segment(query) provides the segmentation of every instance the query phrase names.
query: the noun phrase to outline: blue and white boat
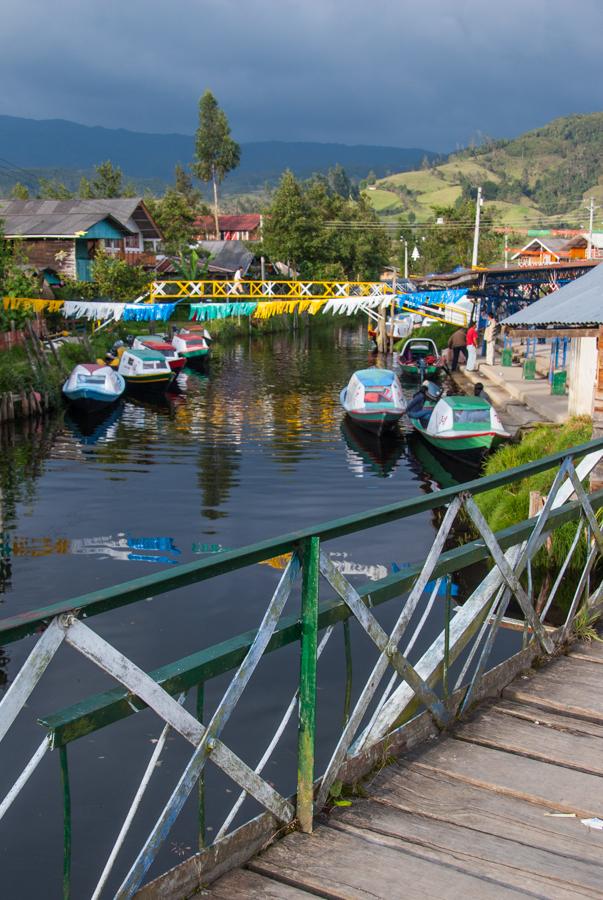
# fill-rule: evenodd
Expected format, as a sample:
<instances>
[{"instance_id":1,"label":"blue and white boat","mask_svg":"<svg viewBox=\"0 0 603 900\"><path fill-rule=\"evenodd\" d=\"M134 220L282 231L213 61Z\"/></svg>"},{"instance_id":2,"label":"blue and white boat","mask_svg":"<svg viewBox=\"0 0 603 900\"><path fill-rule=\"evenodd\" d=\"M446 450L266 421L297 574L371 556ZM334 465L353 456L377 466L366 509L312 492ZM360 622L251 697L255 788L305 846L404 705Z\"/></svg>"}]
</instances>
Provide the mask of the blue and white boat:
<instances>
[{"instance_id":1,"label":"blue and white boat","mask_svg":"<svg viewBox=\"0 0 603 900\"><path fill-rule=\"evenodd\" d=\"M88 413L95 412L107 408L121 397L126 387L124 378L110 366L93 363L81 363L76 365L65 382L62 389L65 398L73 408Z\"/></svg>"},{"instance_id":2,"label":"blue and white boat","mask_svg":"<svg viewBox=\"0 0 603 900\"><path fill-rule=\"evenodd\" d=\"M395 373L390 370L375 367L358 371L353 374L347 386L340 392L340 401L343 408L350 418L360 426L379 435L395 427L404 413L406 406L401 385Z\"/></svg>"}]
</instances>

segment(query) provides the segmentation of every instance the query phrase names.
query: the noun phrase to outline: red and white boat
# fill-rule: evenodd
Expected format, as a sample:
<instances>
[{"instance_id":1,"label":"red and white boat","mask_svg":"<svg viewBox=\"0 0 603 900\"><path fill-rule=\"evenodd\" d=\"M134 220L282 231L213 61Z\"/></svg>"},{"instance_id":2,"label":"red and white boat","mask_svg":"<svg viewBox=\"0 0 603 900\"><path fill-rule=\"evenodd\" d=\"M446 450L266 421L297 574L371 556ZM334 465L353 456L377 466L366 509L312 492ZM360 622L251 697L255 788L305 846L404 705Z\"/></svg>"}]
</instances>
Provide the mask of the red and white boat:
<instances>
[{"instance_id":1,"label":"red and white boat","mask_svg":"<svg viewBox=\"0 0 603 900\"><path fill-rule=\"evenodd\" d=\"M186 362L185 358L176 350L172 344L168 342L161 335L137 336L132 345L133 349L148 349L160 353L166 358L171 370L177 374L182 370Z\"/></svg>"}]
</instances>

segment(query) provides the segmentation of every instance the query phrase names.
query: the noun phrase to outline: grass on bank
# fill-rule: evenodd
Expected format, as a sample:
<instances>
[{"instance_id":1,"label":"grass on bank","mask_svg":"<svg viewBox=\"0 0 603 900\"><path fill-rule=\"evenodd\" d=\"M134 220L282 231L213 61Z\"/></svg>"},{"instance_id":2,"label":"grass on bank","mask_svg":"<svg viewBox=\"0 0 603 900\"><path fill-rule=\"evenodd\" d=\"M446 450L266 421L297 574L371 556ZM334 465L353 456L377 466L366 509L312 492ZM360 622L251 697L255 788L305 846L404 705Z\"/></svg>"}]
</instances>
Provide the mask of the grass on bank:
<instances>
[{"instance_id":1,"label":"grass on bank","mask_svg":"<svg viewBox=\"0 0 603 900\"><path fill-rule=\"evenodd\" d=\"M592 438L592 420L586 416L570 418L564 425L538 425L524 436L520 442L506 445L491 456L485 464L484 475L493 475L586 442ZM475 500L493 531L499 531L529 518L530 492L538 491L544 498L551 487L558 468L554 468L506 486L504 490L494 490L478 495ZM576 530L576 522L570 522L553 532L550 556L542 549L539 555L539 563L553 562L558 567L567 555ZM586 541L581 539L572 559L571 568L583 567L586 556Z\"/></svg>"}]
</instances>

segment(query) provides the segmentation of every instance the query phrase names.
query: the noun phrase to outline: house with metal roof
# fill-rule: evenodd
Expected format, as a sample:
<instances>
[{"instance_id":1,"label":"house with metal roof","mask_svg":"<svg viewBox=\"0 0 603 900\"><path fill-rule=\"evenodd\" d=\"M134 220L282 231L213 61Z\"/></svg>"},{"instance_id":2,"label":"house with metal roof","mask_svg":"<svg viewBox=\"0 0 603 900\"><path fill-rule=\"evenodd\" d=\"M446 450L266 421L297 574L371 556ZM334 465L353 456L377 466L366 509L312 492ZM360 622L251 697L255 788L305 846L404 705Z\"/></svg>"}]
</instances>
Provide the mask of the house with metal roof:
<instances>
[{"instance_id":1,"label":"house with metal roof","mask_svg":"<svg viewBox=\"0 0 603 900\"><path fill-rule=\"evenodd\" d=\"M122 256L129 262L137 263L143 251L148 248L155 250L162 237L161 232L146 207L141 197L129 198L81 200L0 200L0 218L6 238L19 240L20 246L30 265L40 272L47 272L84 281L91 280L91 262L99 251Z\"/></svg>"},{"instance_id":2,"label":"house with metal roof","mask_svg":"<svg viewBox=\"0 0 603 900\"><path fill-rule=\"evenodd\" d=\"M567 246L568 242L566 238L552 237L546 237L534 237L523 247L512 254L511 259L515 264L528 266L535 265L539 266L554 263L567 262L571 257Z\"/></svg>"},{"instance_id":3,"label":"house with metal roof","mask_svg":"<svg viewBox=\"0 0 603 900\"><path fill-rule=\"evenodd\" d=\"M262 215L254 213L252 214L218 215L219 234L216 234L215 221L213 216L201 216L195 222L198 232L198 240L203 241L208 240L233 241L261 241Z\"/></svg>"},{"instance_id":4,"label":"house with metal roof","mask_svg":"<svg viewBox=\"0 0 603 900\"><path fill-rule=\"evenodd\" d=\"M569 415L592 414L595 427L603 431L603 264L599 264L582 276L503 320L501 324L512 336L545 338L564 337L572 338L567 371L569 390Z\"/></svg>"}]
</instances>

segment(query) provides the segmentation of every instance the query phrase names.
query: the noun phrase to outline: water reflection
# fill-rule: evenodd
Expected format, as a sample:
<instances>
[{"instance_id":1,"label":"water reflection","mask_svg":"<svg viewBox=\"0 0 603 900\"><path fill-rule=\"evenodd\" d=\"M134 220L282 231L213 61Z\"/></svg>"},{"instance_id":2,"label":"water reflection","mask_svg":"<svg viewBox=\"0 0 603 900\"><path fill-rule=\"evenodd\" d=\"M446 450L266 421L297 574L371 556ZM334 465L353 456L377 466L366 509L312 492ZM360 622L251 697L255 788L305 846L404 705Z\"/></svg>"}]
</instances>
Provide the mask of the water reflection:
<instances>
[{"instance_id":1,"label":"water reflection","mask_svg":"<svg viewBox=\"0 0 603 900\"><path fill-rule=\"evenodd\" d=\"M392 474L405 450L404 434L398 431L379 437L357 426L346 416L341 422L341 432L347 448L346 456L350 470L358 477L370 474L385 478Z\"/></svg>"},{"instance_id":2,"label":"water reflection","mask_svg":"<svg viewBox=\"0 0 603 900\"><path fill-rule=\"evenodd\" d=\"M412 454L418 463L416 468L417 474L421 473L424 483L429 484L429 489L434 490L452 486L472 480L477 476L475 467L454 459L451 455L440 453L435 449L429 446L416 434L408 435L408 444Z\"/></svg>"}]
</instances>

